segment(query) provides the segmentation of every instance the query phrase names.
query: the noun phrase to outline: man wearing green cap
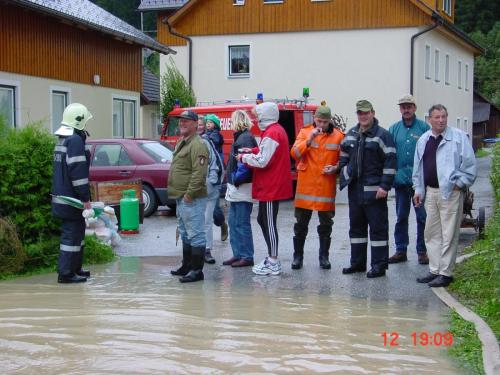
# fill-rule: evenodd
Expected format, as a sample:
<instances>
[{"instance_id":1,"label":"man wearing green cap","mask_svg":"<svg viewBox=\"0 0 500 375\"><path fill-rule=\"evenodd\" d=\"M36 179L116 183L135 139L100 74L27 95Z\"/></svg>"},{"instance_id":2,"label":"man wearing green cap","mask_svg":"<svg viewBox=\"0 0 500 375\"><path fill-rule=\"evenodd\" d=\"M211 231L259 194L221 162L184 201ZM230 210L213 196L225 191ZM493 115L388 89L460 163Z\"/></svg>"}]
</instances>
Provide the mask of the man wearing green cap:
<instances>
[{"instance_id":1,"label":"man wearing green cap","mask_svg":"<svg viewBox=\"0 0 500 375\"><path fill-rule=\"evenodd\" d=\"M297 177L297 185L295 199L295 214L296 222L294 226L294 236L293 241L294 249L292 269L302 269L304 246L308 231L308 227L313 211L317 211L320 223L317 228L319 239L319 264L322 269L330 269L329 253L333 221L335 213L336 178L340 149L340 145L345 135L333 126L331 110L326 106L319 106L316 111L314 117L314 123L305 126L301 129L291 150L291 156L296 161Z\"/></svg>"},{"instance_id":2,"label":"man wearing green cap","mask_svg":"<svg viewBox=\"0 0 500 375\"><path fill-rule=\"evenodd\" d=\"M350 266L343 269L343 274L349 274L366 271L368 236L368 226L370 230L371 256L371 269L367 274L368 278L384 276L388 265L388 220L387 195L392 186L396 170L396 151L393 139L390 133L379 125L372 104L367 100L359 100L356 104L358 124L349 130L341 145L341 152L339 166L341 170L340 189L348 186L348 191L350 226L351 257Z\"/></svg>"}]
</instances>

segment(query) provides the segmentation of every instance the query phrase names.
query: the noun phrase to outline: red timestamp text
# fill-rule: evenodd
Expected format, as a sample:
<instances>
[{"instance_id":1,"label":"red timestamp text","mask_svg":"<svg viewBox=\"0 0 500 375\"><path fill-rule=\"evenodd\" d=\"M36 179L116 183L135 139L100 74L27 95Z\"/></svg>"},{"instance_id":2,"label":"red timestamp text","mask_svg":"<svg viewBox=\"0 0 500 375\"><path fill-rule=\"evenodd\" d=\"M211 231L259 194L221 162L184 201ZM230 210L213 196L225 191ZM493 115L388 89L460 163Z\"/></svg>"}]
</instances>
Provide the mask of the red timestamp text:
<instances>
[{"instance_id":1,"label":"red timestamp text","mask_svg":"<svg viewBox=\"0 0 500 375\"><path fill-rule=\"evenodd\" d=\"M412 332L410 336L411 338L411 344L414 346L434 346L438 347L443 346L453 346L453 334L450 332L437 332L431 333L424 331L420 332ZM399 346L400 342L402 338L398 332L387 332L383 331L381 335L383 339L383 346L395 347Z\"/></svg>"}]
</instances>

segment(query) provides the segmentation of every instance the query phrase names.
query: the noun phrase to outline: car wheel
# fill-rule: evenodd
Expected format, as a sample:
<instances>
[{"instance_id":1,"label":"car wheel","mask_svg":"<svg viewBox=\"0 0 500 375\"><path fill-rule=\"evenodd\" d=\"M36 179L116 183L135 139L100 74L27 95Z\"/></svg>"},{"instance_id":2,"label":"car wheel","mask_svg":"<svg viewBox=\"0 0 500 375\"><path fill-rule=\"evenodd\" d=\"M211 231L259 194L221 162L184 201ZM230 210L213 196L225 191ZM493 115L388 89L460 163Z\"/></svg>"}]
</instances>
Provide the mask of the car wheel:
<instances>
[{"instance_id":1,"label":"car wheel","mask_svg":"<svg viewBox=\"0 0 500 375\"><path fill-rule=\"evenodd\" d=\"M155 194L153 190L150 186L146 185L142 185L142 195L144 206L144 216L147 217L151 216L157 209L158 205L158 202Z\"/></svg>"}]
</instances>

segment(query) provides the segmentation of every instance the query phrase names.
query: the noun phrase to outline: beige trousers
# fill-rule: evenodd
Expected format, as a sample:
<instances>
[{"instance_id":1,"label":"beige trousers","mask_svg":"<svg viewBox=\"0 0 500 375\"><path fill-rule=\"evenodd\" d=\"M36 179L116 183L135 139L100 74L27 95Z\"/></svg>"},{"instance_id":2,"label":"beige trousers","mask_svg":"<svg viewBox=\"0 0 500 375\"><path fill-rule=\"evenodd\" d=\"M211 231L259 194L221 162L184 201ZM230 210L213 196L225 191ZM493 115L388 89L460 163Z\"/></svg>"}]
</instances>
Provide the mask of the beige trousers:
<instances>
[{"instance_id":1,"label":"beige trousers","mask_svg":"<svg viewBox=\"0 0 500 375\"><path fill-rule=\"evenodd\" d=\"M452 276L457 254L458 246L459 234L463 213L463 192L458 190L454 190L448 200L443 199L438 188L427 187L426 191L425 206L427 215L424 235L429 261L430 273L448 276Z\"/></svg>"}]
</instances>

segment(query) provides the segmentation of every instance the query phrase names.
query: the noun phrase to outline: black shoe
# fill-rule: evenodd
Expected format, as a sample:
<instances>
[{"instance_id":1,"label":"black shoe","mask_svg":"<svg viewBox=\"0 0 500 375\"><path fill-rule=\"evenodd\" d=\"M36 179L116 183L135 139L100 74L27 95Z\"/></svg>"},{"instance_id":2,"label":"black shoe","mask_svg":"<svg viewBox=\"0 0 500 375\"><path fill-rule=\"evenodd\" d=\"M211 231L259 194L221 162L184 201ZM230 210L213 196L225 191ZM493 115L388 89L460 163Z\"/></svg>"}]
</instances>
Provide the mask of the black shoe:
<instances>
[{"instance_id":1,"label":"black shoe","mask_svg":"<svg viewBox=\"0 0 500 375\"><path fill-rule=\"evenodd\" d=\"M331 269L331 264L328 258L328 256L320 256L319 259L319 263L321 268L324 269Z\"/></svg>"},{"instance_id":2,"label":"black shoe","mask_svg":"<svg viewBox=\"0 0 500 375\"><path fill-rule=\"evenodd\" d=\"M204 258L205 263L210 264L215 264L216 262L211 253L210 249L206 249L205 251Z\"/></svg>"},{"instance_id":3,"label":"black shoe","mask_svg":"<svg viewBox=\"0 0 500 375\"><path fill-rule=\"evenodd\" d=\"M384 268L380 269L381 268L373 268L366 274L367 278L375 278L385 276L386 272Z\"/></svg>"},{"instance_id":4,"label":"black shoe","mask_svg":"<svg viewBox=\"0 0 500 375\"><path fill-rule=\"evenodd\" d=\"M202 271L200 270L190 270L188 274L180 278L179 281L182 283L194 282L204 280L204 275Z\"/></svg>"},{"instance_id":5,"label":"black shoe","mask_svg":"<svg viewBox=\"0 0 500 375\"><path fill-rule=\"evenodd\" d=\"M428 283L429 287L445 287L449 285L453 280L453 278L451 277L446 276L442 275L438 275L435 279Z\"/></svg>"},{"instance_id":6,"label":"black shoe","mask_svg":"<svg viewBox=\"0 0 500 375\"><path fill-rule=\"evenodd\" d=\"M183 276L187 275L187 274L190 270L189 266L183 264L181 267L176 270L172 270L170 271L172 275L177 276Z\"/></svg>"},{"instance_id":7,"label":"black shoe","mask_svg":"<svg viewBox=\"0 0 500 375\"><path fill-rule=\"evenodd\" d=\"M291 268L297 270L297 269L301 269L303 265L303 256L294 256L294 258L292 262Z\"/></svg>"},{"instance_id":8,"label":"black shoe","mask_svg":"<svg viewBox=\"0 0 500 375\"><path fill-rule=\"evenodd\" d=\"M86 278L90 277L90 271L82 269L81 270L76 272L76 274L83 277L88 277Z\"/></svg>"},{"instance_id":9,"label":"black shoe","mask_svg":"<svg viewBox=\"0 0 500 375\"><path fill-rule=\"evenodd\" d=\"M404 253L400 252L396 252L395 254L388 259L388 263L393 264L397 263L406 262L407 260L407 255Z\"/></svg>"},{"instance_id":10,"label":"black shoe","mask_svg":"<svg viewBox=\"0 0 500 375\"><path fill-rule=\"evenodd\" d=\"M75 274L67 276L59 275L58 278L57 282L60 283L77 283L86 282L87 280L87 278Z\"/></svg>"},{"instance_id":11,"label":"black shoe","mask_svg":"<svg viewBox=\"0 0 500 375\"><path fill-rule=\"evenodd\" d=\"M429 272L425 277L417 278L416 282L417 281L419 283L428 283L430 282L439 276L439 275Z\"/></svg>"},{"instance_id":12,"label":"black shoe","mask_svg":"<svg viewBox=\"0 0 500 375\"><path fill-rule=\"evenodd\" d=\"M342 273L345 274L351 274L359 272L366 272L366 267L361 267L349 266L351 267L343 268Z\"/></svg>"}]
</instances>

